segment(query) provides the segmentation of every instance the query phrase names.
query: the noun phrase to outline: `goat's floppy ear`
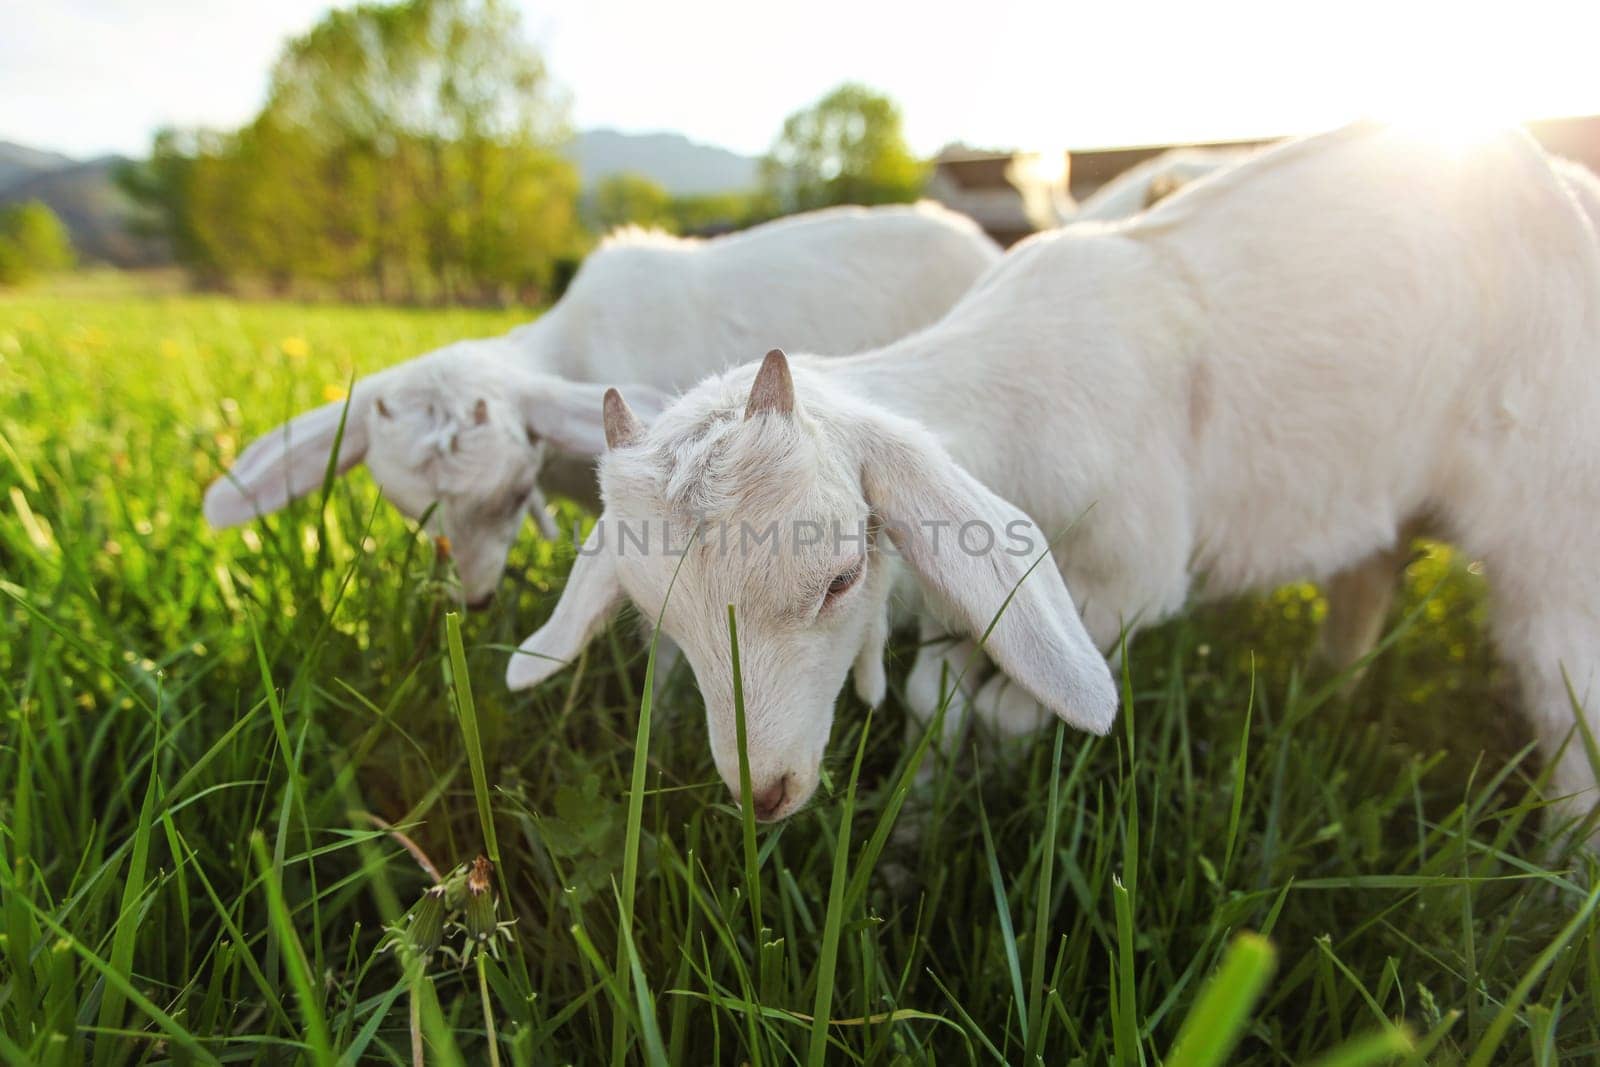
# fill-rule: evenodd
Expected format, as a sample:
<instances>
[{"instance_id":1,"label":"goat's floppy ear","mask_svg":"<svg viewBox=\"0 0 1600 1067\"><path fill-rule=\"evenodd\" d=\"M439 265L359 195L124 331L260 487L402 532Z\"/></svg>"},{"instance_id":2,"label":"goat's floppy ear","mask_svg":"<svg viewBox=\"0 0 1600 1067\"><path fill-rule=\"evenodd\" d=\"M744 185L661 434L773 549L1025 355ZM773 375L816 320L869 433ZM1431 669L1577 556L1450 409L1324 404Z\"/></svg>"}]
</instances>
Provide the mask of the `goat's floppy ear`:
<instances>
[{"instance_id":1,"label":"goat's floppy ear","mask_svg":"<svg viewBox=\"0 0 1600 1067\"><path fill-rule=\"evenodd\" d=\"M603 514L577 558L552 616L544 626L522 642L507 668L506 681L511 690L530 688L563 669L576 657L603 626L622 598L616 574L614 553L604 547Z\"/></svg>"},{"instance_id":2,"label":"goat's floppy ear","mask_svg":"<svg viewBox=\"0 0 1600 1067\"><path fill-rule=\"evenodd\" d=\"M521 392L520 404L527 430L564 452L587 457L600 456L607 448L603 397L609 387L600 384L575 382L551 376L539 378L537 384ZM641 424L648 425L667 405L672 397L651 385L629 384L618 387Z\"/></svg>"},{"instance_id":3,"label":"goat's floppy ear","mask_svg":"<svg viewBox=\"0 0 1600 1067\"><path fill-rule=\"evenodd\" d=\"M1043 532L1019 509L986 488L951 459L928 432L902 419L872 427L864 449L862 475L866 497L898 552L939 599L957 612L976 640L1000 614L983 647L1000 669L1068 724L1102 735L1110 730L1118 705L1118 692L1106 661L1090 640L1063 579L1050 557L1033 564L1048 549ZM1023 550L1024 533L1033 543Z\"/></svg>"},{"instance_id":4,"label":"goat's floppy ear","mask_svg":"<svg viewBox=\"0 0 1600 1067\"><path fill-rule=\"evenodd\" d=\"M340 444L335 473L342 474L364 459L368 446L367 419L373 393L370 386L358 382L349 400L330 403L292 419L252 442L228 471L208 488L204 500L204 513L210 525L219 529L238 525L281 508L322 485L336 438ZM342 419L344 424L342 437L338 434Z\"/></svg>"}]
</instances>

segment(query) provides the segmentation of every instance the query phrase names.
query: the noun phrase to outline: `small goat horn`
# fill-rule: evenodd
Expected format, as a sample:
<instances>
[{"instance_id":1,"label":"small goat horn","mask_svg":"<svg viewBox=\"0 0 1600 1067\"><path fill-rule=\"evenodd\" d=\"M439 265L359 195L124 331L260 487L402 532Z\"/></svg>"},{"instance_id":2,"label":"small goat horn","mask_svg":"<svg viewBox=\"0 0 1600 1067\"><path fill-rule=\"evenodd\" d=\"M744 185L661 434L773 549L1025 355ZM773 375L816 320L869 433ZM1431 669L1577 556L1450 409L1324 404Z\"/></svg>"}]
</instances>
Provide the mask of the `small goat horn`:
<instances>
[{"instance_id":1,"label":"small goat horn","mask_svg":"<svg viewBox=\"0 0 1600 1067\"><path fill-rule=\"evenodd\" d=\"M773 349L767 353L754 380L745 412L745 420L764 412L788 415L793 413L795 405L794 385L786 356L780 349Z\"/></svg>"},{"instance_id":2,"label":"small goat horn","mask_svg":"<svg viewBox=\"0 0 1600 1067\"><path fill-rule=\"evenodd\" d=\"M603 402L604 430L608 448L615 449L626 447L634 443L642 436L643 427L616 388L608 388L604 395Z\"/></svg>"}]
</instances>

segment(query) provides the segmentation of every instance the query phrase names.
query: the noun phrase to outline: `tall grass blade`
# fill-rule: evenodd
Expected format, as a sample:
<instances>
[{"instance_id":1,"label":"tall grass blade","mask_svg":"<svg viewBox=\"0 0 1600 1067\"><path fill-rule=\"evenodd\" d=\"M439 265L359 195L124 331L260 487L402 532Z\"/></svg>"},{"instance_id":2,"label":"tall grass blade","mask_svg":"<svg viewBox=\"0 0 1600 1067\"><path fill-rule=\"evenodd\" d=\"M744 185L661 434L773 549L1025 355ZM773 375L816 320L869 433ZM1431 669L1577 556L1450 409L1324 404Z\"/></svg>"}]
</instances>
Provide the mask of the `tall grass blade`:
<instances>
[{"instance_id":1,"label":"tall grass blade","mask_svg":"<svg viewBox=\"0 0 1600 1067\"><path fill-rule=\"evenodd\" d=\"M985 806L980 794L978 801L979 819L983 837L991 887L1012 987L1014 1006L1025 1044L1028 1038L1030 1021L1027 1015L1027 1000L1017 944L1004 883Z\"/></svg>"},{"instance_id":2,"label":"tall grass blade","mask_svg":"<svg viewBox=\"0 0 1600 1067\"><path fill-rule=\"evenodd\" d=\"M850 843L857 788L872 717L871 711L862 730L843 804L836 838L822 946L817 965L817 983L813 1006L813 1019L806 1059L807 1067L822 1067L827 1057L828 1028L831 1011L841 932L843 925Z\"/></svg>"},{"instance_id":3,"label":"tall grass blade","mask_svg":"<svg viewBox=\"0 0 1600 1067\"><path fill-rule=\"evenodd\" d=\"M1468 1062L1468 1067L1485 1067L1490 1063L1536 983L1555 961L1556 957L1586 924L1600 901L1600 887L1596 887L1588 896L1579 910L1539 955L1514 988L1486 1030L1473 1055Z\"/></svg>"},{"instance_id":4,"label":"tall grass blade","mask_svg":"<svg viewBox=\"0 0 1600 1067\"><path fill-rule=\"evenodd\" d=\"M473 783L479 822L487 855L499 871L501 859L491 805L491 797L477 715L468 672L458 612L450 611L444 615L450 667L450 682L464 747Z\"/></svg>"},{"instance_id":5,"label":"tall grass blade","mask_svg":"<svg viewBox=\"0 0 1600 1067\"><path fill-rule=\"evenodd\" d=\"M1393 1062L1411 1051L1412 1043L1407 1031L1400 1027L1391 1027L1375 1033L1354 1038L1331 1051L1318 1056L1307 1067L1376 1067Z\"/></svg>"},{"instance_id":6,"label":"tall grass blade","mask_svg":"<svg viewBox=\"0 0 1600 1067\"><path fill-rule=\"evenodd\" d=\"M289 976L299 1004L304 1033L313 1061L321 1067L330 1067L336 1062L320 997L279 881L261 831L254 831L250 839L250 847L256 858L259 873L267 896L269 920L279 939Z\"/></svg>"},{"instance_id":7,"label":"tall grass blade","mask_svg":"<svg viewBox=\"0 0 1600 1067\"><path fill-rule=\"evenodd\" d=\"M1238 936L1230 946L1216 972L1202 988L1181 1027L1164 1067L1225 1067L1233 1050L1248 1025L1251 1010L1259 999L1275 966L1276 953L1269 940L1247 932Z\"/></svg>"},{"instance_id":8,"label":"tall grass blade","mask_svg":"<svg viewBox=\"0 0 1600 1067\"><path fill-rule=\"evenodd\" d=\"M108 966L131 980L133 953L140 926L139 903L146 890L145 878L157 792L156 770L152 766L134 835L128 869L124 877L123 890ZM125 1001L122 991L118 986L108 986L102 998L97 1023L102 1031L120 1029ZM95 1061L97 1065L112 1062L117 1046L107 1035L95 1041Z\"/></svg>"},{"instance_id":9,"label":"tall grass blade","mask_svg":"<svg viewBox=\"0 0 1600 1067\"><path fill-rule=\"evenodd\" d=\"M756 840L756 829L749 761L747 721L744 700L735 606L729 603L727 610L739 770L740 802L746 887L752 922L752 936L759 941L764 929Z\"/></svg>"},{"instance_id":10,"label":"tall grass blade","mask_svg":"<svg viewBox=\"0 0 1600 1067\"><path fill-rule=\"evenodd\" d=\"M1060 806L1061 763L1066 727L1058 721L1055 725L1055 734L1045 826L1039 846L1039 871L1035 894L1034 928L1032 933L1026 1052L1026 1061L1030 1064L1038 1062L1043 1050L1044 1029L1043 1022L1047 994L1045 986L1045 965L1049 939L1049 925Z\"/></svg>"},{"instance_id":11,"label":"tall grass blade","mask_svg":"<svg viewBox=\"0 0 1600 1067\"><path fill-rule=\"evenodd\" d=\"M1113 972L1115 983L1112 994L1116 1002L1113 1024L1116 1061L1124 1067L1133 1067L1144 1062L1143 1048L1139 1038L1137 1011L1134 932L1130 894L1119 878L1112 875L1112 891L1116 921L1117 953Z\"/></svg>"},{"instance_id":12,"label":"tall grass blade","mask_svg":"<svg viewBox=\"0 0 1600 1067\"><path fill-rule=\"evenodd\" d=\"M24 905L37 921L49 929L68 947L100 974L110 986L117 988L126 1003L131 1004L153 1021L172 1043L199 1062L214 1065L221 1062L202 1045L196 1037L136 988L129 979L76 940L66 928L25 900Z\"/></svg>"}]
</instances>

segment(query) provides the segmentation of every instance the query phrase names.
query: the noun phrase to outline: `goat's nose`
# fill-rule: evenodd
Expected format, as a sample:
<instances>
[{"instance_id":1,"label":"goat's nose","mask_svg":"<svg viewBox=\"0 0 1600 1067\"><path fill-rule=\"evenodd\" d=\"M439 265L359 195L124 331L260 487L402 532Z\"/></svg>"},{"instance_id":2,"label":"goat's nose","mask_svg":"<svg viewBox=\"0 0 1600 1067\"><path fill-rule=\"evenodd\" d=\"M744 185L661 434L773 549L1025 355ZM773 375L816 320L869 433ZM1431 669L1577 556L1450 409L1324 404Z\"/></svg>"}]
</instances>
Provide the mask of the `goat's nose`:
<instances>
[{"instance_id":1,"label":"goat's nose","mask_svg":"<svg viewBox=\"0 0 1600 1067\"><path fill-rule=\"evenodd\" d=\"M488 608L492 603L495 597L495 592L491 591L471 600L467 601L465 606L469 611L476 612L480 612Z\"/></svg>"},{"instance_id":2,"label":"goat's nose","mask_svg":"<svg viewBox=\"0 0 1600 1067\"><path fill-rule=\"evenodd\" d=\"M786 774L758 788L753 787L752 804L756 818L763 821L772 821L786 802L790 781L790 777Z\"/></svg>"}]
</instances>

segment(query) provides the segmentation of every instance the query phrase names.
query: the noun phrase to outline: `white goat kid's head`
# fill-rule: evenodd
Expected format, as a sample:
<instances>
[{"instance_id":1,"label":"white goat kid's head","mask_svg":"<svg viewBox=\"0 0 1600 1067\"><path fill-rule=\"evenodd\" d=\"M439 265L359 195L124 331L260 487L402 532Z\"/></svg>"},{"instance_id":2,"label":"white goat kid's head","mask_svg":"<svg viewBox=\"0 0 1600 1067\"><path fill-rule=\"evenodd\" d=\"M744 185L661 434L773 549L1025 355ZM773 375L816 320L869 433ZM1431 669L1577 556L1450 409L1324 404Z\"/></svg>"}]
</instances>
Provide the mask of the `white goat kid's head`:
<instances>
[{"instance_id":1,"label":"white goat kid's head","mask_svg":"<svg viewBox=\"0 0 1600 1067\"><path fill-rule=\"evenodd\" d=\"M604 442L599 420L600 387L527 372L510 364L514 357L495 341L463 342L357 381L350 397L303 414L256 440L206 493L205 514L214 527L233 526L278 509L321 486L342 418L345 425L335 469L341 474L364 461L387 498L413 520L428 514L430 532L448 537L467 604L479 607L491 599L521 525L530 514L548 538L557 534L537 482L549 446L585 457L599 454ZM651 411L658 409L664 399L652 390L640 389Z\"/></svg>"},{"instance_id":2,"label":"white goat kid's head","mask_svg":"<svg viewBox=\"0 0 1600 1067\"><path fill-rule=\"evenodd\" d=\"M738 756L727 606L735 606L754 807L762 819L782 818L804 804L816 786L838 692L876 612L882 612L891 576L884 552L897 551L925 585L979 636L1016 588L985 646L997 665L1067 722L1102 734L1110 727L1118 698L1106 663L1086 634L1060 574L1048 559L1021 580L1045 543L1036 536L1033 554L1006 552L1008 526L1028 519L961 469L925 430L876 406L831 392L803 362L797 369L798 391L786 357L774 351L756 371L748 365L706 382L667 409L647 432L613 390L605 397L608 450L599 467L605 509L548 624L525 641L507 671L511 688L527 688L560 669L600 628L624 594L682 648L692 665L706 705L712 753L723 779L738 792ZM997 535L986 551L974 553L956 545L952 530L975 521Z\"/></svg>"}]
</instances>

